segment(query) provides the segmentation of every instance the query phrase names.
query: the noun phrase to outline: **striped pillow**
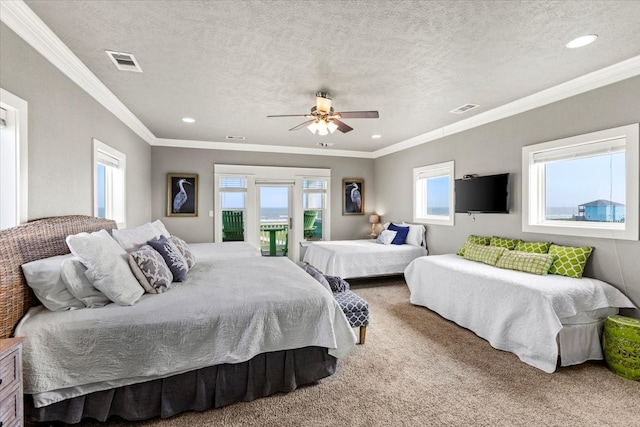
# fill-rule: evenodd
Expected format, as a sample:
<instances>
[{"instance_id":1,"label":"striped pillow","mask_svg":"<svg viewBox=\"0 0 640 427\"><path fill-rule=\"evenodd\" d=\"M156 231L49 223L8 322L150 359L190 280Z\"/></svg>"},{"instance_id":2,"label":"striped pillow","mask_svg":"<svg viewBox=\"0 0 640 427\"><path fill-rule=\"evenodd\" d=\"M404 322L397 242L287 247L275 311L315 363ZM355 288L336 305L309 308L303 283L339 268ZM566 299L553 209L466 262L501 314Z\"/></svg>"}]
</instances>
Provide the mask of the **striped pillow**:
<instances>
[{"instance_id":1,"label":"striped pillow","mask_svg":"<svg viewBox=\"0 0 640 427\"><path fill-rule=\"evenodd\" d=\"M542 275L547 275L554 260L554 256L549 254L543 254L513 251L505 251L496 264L496 267L535 274Z\"/></svg>"}]
</instances>

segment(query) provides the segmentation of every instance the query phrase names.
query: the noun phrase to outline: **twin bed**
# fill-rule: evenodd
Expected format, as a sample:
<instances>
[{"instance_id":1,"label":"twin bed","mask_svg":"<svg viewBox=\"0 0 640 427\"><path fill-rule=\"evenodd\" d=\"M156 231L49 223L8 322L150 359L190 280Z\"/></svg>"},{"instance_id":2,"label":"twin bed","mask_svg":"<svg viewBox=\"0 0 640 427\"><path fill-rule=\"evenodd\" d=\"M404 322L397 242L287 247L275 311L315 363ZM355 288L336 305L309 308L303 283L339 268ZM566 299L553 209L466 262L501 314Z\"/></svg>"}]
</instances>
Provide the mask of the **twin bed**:
<instances>
[{"instance_id":1,"label":"twin bed","mask_svg":"<svg viewBox=\"0 0 640 427\"><path fill-rule=\"evenodd\" d=\"M634 308L633 303L616 288L600 280L584 277L579 279L550 274L540 275L504 269L469 260L453 254L417 258L407 268L404 276L411 292L410 303L426 307L431 310L486 339L494 348L514 353L524 362L549 373L554 372L560 356L561 366L575 365L590 360L602 360L603 356L600 338L604 319L610 315L618 313L618 308Z\"/></svg>"},{"instance_id":2,"label":"twin bed","mask_svg":"<svg viewBox=\"0 0 640 427\"><path fill-rule=\"evenodd\" d=\"M170 416L187 410L202 410L288 391L334 374L339 358L345 356L355 344L355 335L334 298L319 283L288 259L258 257L255 248L243 243L190 245L197 261L184 280L162 294L145 294L132 306L107 305L103 307L51 312L39 304L21 275L20 266L26 262L68 253L65 237L71 234L115 229L113 221L81 216L71 216L38 220L0 233L0 247L2 251L0 284L3 311L1 337L25 336L23 359L27 418L36 421L60 421L74 424L86 416L104 421L113 414L131 420Z\"/></svg>"},{"instance_id":3,"label":"twin bed","mask_svg":"<svg viewBox=\"0 0 640 427\"><path fill-rule=\"evenodd\" d=\"M410 232L404 244L383 244L374 239L327 241L311 242L307 248L303 257L303 261L314 266L325 274L347 278L355 278L402 274L407 266L415 259L428 254L425 235L426 231L423 225L399 223L410 228Z\"/></svg>"}]
</instances>

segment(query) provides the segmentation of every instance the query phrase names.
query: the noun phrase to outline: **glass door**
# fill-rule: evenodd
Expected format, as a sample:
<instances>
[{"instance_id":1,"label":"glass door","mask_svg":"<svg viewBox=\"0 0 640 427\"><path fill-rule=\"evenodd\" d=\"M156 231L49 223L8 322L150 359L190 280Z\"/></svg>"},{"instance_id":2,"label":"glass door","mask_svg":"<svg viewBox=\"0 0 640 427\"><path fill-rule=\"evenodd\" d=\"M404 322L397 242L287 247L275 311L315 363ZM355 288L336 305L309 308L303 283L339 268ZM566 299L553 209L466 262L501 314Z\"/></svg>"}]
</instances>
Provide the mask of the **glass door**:
<instances>
[{"instance_id":1,"label":"glass door","mask_svg":"<svg viewBox=\"0 0 640 427\"><path fill-rule=\"evenodd\" d=\"M258 195L260 248L263 256L290 256L289 250L290 246L293 242L293 234L290 233L293 225L292 216L292 206L293 184L257 183Z\"/></svg>"}]
</instances>

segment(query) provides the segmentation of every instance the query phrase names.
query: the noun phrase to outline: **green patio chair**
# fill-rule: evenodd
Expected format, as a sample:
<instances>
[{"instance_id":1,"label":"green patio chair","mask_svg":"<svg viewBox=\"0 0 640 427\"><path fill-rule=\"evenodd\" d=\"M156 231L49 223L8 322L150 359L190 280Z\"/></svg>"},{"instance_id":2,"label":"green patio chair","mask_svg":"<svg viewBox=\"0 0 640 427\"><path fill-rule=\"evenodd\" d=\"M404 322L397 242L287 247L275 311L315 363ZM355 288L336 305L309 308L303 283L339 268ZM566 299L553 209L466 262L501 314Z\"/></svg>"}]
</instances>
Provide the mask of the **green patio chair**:
<instances>
[{"instance_id":1,"label":"green patio chair","mask_svg":"<svg viewBox=\"0 0 640 427\"><path fill-rule=\"evenodd\" d=\"M304 237L308 238L312 237L316 228L315 223L317 218L318 212L313 210L305 210L304 213L304 225L303 229Z\"/></svg>"},{"instance_id":2,"label":"green patio chair","mask_svg":"<svg viewBox=\"0 0 640 427\"><path fill-rule=\"evenodd\" d=\"M223 235L223 241L244 241L244 230L243 211L222 211Z\"/></svg>"}]
</instances>

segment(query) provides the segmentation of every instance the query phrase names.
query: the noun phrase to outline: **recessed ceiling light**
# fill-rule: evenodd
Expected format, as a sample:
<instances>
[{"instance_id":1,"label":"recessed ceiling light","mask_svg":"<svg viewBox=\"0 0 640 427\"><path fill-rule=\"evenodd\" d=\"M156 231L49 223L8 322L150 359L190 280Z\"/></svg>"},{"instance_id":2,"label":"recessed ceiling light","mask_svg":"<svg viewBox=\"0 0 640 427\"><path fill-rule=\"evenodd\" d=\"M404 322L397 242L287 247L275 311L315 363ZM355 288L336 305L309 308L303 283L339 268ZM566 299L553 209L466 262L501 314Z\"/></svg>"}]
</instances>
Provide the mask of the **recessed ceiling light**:
<instances>
[{"instance_id":1,"label":"recessed ceiling light","mask_svg":"<svg viewBox=\"0 0 640 427\"><path fill-rule=\"evenodd\" d=\"M582 36L572 40L568 43L566 45L567 48L577 48L585 46L591 43L596 40L598 36L594 34L592 34L588 35Z\"/></svg>"},{"instance_id":2,"label":"recessed ceiling light","mask_svg":"<svg viewBox=\"0 0 640 427\"><path fill-rule=\"evenodd\" d=\"M186 123L194 123L195 121L195 119L189 117L186 117L182 118L182 121Z\"/></svg>"},{"instance_id":3,"label":"recessed ceiling light","mask_svg":"<svg viewBox=\"0 0 640 427\"><path fill-rule=\"evenodd\" d=\"M383 136L379 134L375 134L370 137L373 139L378 139L382 137Z\"/></svg>"}]
</instances>

